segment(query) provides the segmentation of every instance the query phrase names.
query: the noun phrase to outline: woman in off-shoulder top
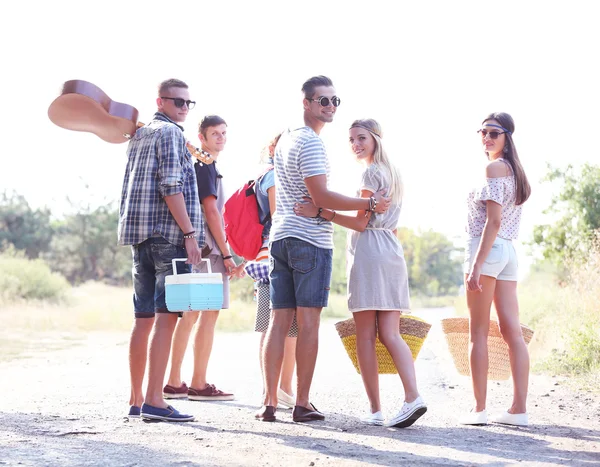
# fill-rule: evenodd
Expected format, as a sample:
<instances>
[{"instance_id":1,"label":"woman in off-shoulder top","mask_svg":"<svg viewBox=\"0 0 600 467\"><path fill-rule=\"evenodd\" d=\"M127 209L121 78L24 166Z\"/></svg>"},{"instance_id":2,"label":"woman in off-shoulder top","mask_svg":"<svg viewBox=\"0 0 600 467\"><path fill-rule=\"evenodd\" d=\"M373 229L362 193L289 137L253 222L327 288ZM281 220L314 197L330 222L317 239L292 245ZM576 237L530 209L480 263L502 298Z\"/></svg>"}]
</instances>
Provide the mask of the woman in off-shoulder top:
<instances>
[{"instance_id":1,"label":"woman in off-shoulder top","mask_svg":"<svg viewBox=\"0 0 600 467\"><path fill-rule=\"evenodd\" d=\"M519 159L512 136L514 129L514 122L511 116L505 113L493 113L483 120L479 133L482 141L482 148L490 161L479 187L469 194L468 203L467 241L464 265L466 293L470 319L470 363L475 403L474 409L461 418L461 424L478 425L487 424L486 397L489 360L487 342L491 305L493 301L497 313L501 333L508 346L513 383L513 401L511 407L505 412L492 418L494 422L513 425L528 425L526 406L529 372L529 354L523 338L520 324L517 295L518 261L512 241L517 239L521 217L522 205L529 197L531 189Z\"/></svg>"}]
</instances>

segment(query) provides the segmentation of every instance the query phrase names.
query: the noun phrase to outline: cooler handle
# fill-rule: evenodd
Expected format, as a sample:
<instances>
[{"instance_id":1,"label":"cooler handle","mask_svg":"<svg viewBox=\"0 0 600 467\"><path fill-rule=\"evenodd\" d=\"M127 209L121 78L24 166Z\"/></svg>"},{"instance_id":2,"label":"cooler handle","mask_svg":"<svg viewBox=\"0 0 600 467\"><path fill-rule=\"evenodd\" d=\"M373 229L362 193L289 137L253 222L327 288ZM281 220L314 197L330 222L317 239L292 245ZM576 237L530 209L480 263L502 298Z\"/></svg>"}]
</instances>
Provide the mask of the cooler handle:
<instances>
[{"instance_id":1,"label":"cooler handle","mask_svg":"<svg viewBox=\"0 0 600 467\"><path fill-rule=\"evenodd\" d=\"M176 258L172 260L173 275L177 276L177 272L176 263L178 261L187 261L187 258ZM206 258L202 258L201 261L205 261L207 266L208 273L211 274L212 270L210 260Z\"/></svg>"}]
</instances>

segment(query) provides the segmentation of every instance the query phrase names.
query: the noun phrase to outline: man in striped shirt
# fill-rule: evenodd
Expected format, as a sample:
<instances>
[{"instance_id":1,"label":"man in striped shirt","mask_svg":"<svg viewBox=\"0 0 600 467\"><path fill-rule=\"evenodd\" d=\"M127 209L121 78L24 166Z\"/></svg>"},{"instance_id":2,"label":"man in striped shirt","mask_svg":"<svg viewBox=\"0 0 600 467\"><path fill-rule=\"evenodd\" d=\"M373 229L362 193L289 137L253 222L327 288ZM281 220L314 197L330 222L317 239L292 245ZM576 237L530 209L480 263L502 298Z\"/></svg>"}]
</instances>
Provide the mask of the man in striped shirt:
<instances>
[{"instance_id":1,"label":"man in striped shirt","mask_svg":"<svg viewBox=\"0 0 600 467\"><path fill-rule=\"evenodd\" d=\"M295 310L299 330L297 344L297 376L298 384L296 405L293 412L293 420L299 422L324 420L324 416L308 399L317 356L320 315L322 308L327 307L332 267L333 241L333 224L321 217L309 218L295 216L294 205L303 202L304 197L310 197L318 207L342 210L369 210L373 208L382 213L389 207L390 200L377 193L370 199L348 197L329 190L327 184L329 165L324 145L319 135L326 123L332 122L340 102L331 80L324 76L314 76L303 84L304 126L284 131L278 143L274 158L276 186L276 210L273 217L270 241L271 266L270 271L270 288L273 316L267 333L264 358L266 387L264 406L256 415L257 420L274 421L277 404L277 389L282 362L285 338L293 320Z\"/></svg>"},{"instance_id":2,"label":"man in striped shirt","mask_svg":"<svg viewBox=\"0 0 600 467\"><path fill-rule=\"evenodd\" d=\"M188 257L186 264L177 263L178 273L190 273L191 265L201 262L201 247L205 244L204 226L202 222L194 169L180 123L185 121L188 111L195 103L190 98L187 83L172 78L160 84L156 101L158 110L148 125L138 129L131 139L127 149L128 158L123 184L118 231L119 244L131 245L133 260L134 313L135 319L130 341L129 354L131 382L130 411L128 416L167 421L190 421L195 417L180 413L163 400L162 389L174 329L179 314L167 312L165 298L165 276L172 274L172 259ZM154 323L155 327L150 346L148 385L145 399L142 389L148 351L148 339Z\"/></svg>"}]
</instances>

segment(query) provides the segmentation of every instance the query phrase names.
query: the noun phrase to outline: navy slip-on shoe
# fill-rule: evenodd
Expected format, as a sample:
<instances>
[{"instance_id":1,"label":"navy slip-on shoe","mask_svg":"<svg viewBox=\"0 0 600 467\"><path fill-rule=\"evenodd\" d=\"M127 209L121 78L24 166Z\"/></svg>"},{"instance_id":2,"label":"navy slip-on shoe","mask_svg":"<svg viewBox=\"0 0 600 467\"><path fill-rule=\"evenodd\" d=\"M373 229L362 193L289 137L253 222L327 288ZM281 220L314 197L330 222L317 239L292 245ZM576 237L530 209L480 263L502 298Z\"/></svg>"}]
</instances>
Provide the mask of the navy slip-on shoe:
<instances>
[{"instance_id":1,"label":"navy slip-on shoe","mask_svg":"<svg viewBox=\"0 0 600 467\"><path fill-rule=\"evenodd\" d=\"M171 405L166 408L160 408L152 406L148 404L144 403L141 409L141 417L144 419L164 421L175 422L181 422L194 421L195 417L192 415L182 414L175 409Z\"/></svg>"},{"instance_id":2,"label":"navy slip-on shoe","mask_svg":"<svg viewBox=\"0 0 600 467\"><path fill-rule=\"evenodd\" d=\"M140 407L134 406L132 405L130 408L128 415L129 418L140 418L141 412L141 411Z\"/></svg>"}]
</instances>

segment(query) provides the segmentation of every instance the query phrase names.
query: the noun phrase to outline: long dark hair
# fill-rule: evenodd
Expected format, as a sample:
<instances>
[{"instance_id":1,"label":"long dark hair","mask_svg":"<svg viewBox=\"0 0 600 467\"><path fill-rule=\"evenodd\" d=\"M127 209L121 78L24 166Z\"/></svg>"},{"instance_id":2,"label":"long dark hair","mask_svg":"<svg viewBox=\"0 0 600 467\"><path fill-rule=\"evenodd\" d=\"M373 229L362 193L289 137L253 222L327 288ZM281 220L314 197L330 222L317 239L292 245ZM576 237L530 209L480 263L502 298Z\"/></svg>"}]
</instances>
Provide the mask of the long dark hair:
<instances>
[{"instance_id":1,"label":"long dark hair","mask_svg":"<svg viewBox=\"0 0 600 467\"><path fill-rule=\"evenodd\" d=\"M516 191L516 205L521 205L528 199L531 193L531 188L526 175L522 166L512 137L515 127L514 120L509 114L502 112L496 112L489 115L483 120L482 124L495 119L505 130L509 131L505 133L506 141L506 145L502 157L508 162L511 167L515 177Z\"/></svg>"}]
</instances>

